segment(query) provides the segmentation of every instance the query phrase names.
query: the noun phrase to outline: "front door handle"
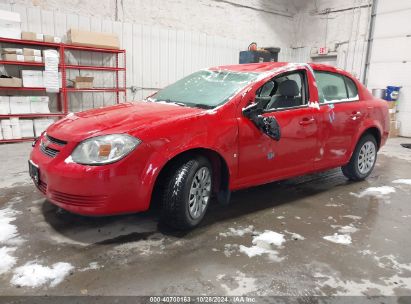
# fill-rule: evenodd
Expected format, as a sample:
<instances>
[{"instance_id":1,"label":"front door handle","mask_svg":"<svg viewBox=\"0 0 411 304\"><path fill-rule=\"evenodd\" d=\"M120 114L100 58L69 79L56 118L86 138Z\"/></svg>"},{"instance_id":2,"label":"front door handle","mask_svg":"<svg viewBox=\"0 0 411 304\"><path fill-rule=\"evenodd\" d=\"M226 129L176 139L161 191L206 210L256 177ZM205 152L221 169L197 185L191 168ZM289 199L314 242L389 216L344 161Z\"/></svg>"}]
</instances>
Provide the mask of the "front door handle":
<instances>
[{"instance_id":1,"label":"front door handle","mask_svg":"<svg viewBox=\"0 0 411 304\"><path fill-rule=\"evenodd\" d=\"M350 117L352 120L356 120L360 118L362 115L360 111L354 111L350 116Z\"/></svg>"},{"instance_id":2,"label":"front door handle","mask_svg":"<svg viewBox=\"0 0 411 304\"><path fill-rule=\"evenodd\" d=\"M313 117L309 118L310 117L305 117L298 123L303 126L311 124L315 122L315 119Z\"/></svg>"}]
</instances>

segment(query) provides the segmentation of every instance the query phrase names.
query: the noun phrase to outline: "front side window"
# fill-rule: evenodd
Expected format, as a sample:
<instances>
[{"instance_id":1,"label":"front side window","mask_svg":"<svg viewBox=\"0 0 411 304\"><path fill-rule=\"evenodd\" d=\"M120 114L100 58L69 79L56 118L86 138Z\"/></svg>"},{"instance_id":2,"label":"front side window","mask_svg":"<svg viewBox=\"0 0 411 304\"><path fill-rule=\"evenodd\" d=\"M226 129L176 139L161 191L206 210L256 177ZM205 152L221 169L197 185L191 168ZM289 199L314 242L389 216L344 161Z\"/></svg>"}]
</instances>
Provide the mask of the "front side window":
<instances>
[{"instance_id":1,"label":"front side window","mask_svg":"<svg viewBox=\"0 0 411 304\"><path fill-rule=\"evenodd\" d=\"M358 92L357 88L355 84L352 80L345 76L336 73L315 71L315 76L318 90L319 98L319 103L328 103L358 100Z\"/></svg>"},{"instance_id":2,"label":"front side window","mask_svg":"<svg viewBox=\"0 0 411 304\"><path fill-rule=\"evenodd\" d=\"M284 74L276 77L267 82L256 91L256 101L260 103L264 109L268 111L271 110L283 109L297 107L305 105L307 102L306 98L307 94L305 83L305 73L300 71Z\"/></svg>"},{"instance_id":3,"label":"front side window","mask_svg":"<svg viewBox=\"0 0 411 304\"><path fill-rule=\"evenodd\" d=\"M192 74L166 87L150 97L149 101L160 102L169 102L189 106L204 108L213 108L226 102L238 91L243 88L251 82L257 79L258 73L235 72L223 70L203 70Z\"/></svg>"}]
</instances>

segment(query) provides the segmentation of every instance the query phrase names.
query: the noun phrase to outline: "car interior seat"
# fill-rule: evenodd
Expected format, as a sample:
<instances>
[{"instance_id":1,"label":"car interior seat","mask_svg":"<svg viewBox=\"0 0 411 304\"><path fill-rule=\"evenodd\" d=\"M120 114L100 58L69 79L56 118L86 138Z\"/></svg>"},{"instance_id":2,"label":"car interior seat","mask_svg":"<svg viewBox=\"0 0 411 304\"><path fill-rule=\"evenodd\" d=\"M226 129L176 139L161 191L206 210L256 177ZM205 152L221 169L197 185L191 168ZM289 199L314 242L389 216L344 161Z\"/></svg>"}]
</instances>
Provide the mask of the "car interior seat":
<instances>
[{"instance_id":1,"label":"car interior seat","mask_svg":"<svg viewBox=\"0 0 411 304\"><path fill-rule=\"evenodd\" d=\"M338 87L334 85L328 85L324 87L322 91L323 92L323 96L325 100L325 101L329 101L339 99L338 94Z\"/></svg>"},{"instance_id":2,"label":"car interior seat","mask_svg":"<svg viewBox=\"0 0 411 304\"><path fill-rule=\"evenodd\" d=\"M297 82L293 80L288 79L279 83L278 91L279 95L273 95L266 109L284 108L300 106L301 104L301 98L298 97L300 93L299 88Z\"/></svg>"}]
</instances>

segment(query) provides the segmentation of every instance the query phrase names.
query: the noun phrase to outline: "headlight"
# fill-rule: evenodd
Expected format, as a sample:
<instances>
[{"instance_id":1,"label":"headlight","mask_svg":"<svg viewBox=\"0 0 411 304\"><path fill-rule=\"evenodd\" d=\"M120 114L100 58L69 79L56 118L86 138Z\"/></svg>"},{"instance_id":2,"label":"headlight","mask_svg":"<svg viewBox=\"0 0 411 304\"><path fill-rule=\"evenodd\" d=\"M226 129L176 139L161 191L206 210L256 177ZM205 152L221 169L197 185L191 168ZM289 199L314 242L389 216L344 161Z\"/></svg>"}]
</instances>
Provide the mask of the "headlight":
<instances>
[{"instance_id":1,"label":"headlight","mask_svg":"<svg viewBox=\"0 0 411 304\"><path fill-rule=\"evenodd\" d=\"M91 165L107 164L115 162L121 159L127 155L141 143L140 140L129 135L123 134L113 134L111 135L99 136L88 139L82 142L76 147L71 156L73 161L77 163Z\"/></svg>"}]
</instances>

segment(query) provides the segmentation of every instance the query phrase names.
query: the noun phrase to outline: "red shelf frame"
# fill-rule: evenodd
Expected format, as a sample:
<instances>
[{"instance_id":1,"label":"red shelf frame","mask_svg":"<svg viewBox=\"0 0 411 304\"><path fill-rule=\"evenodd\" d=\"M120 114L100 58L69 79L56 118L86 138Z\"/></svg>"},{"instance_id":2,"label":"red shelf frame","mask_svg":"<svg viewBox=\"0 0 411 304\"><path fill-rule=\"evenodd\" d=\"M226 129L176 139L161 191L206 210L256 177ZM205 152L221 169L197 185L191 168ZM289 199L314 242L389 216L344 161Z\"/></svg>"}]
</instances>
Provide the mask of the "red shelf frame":
<instances>
[{"instance_id":1,"label":"red shelf frame","mask_svg":"<svg viewBox=\"0 0 411 304\"><path fill-rule=\"evenodd\" d=\"M29 113L25 114L0 114L0 119L11 118L15 117L22 118L32 118L51 117L62 117L66 115L67 114L61 113Z\"/></svg>"},{"instance_id":2,"label":"red shelf frame","mask_svg":"<svg viewBox=\"0 0 411 304\"><path fill-rule=\"evenodd\" d=\"M46 48L54 48L59 51L60 57L59 70L62 75L62 86L58 93L58 99L62 112L58 113L44 113L10 114L0 115L0 119L5 119L13 117L24 118L30 118L53 117L60 118L68 115L69 103L69 93L76 92L111 92L116 94L116 102L120 104L120 93L124 93L124 98L126 101L126 51L123 49L112 49L98 48L60 43L54 43L6 38L0 38L0 43L34 46ZM107 88L76 89L72 87L67 87L67 70L82 70L115 72L115 87ZM115 58L115 66L72 65L66 63L66 52L71 50L112 54ZM0 60L0 65L12 65L27 66L44 67L45 63ZM0 87L0 91L22 91L45 92L47 88L13 87ZM20 139L0 140L0 143L10 143L35 140L33 138L24 138ZM120 88L119 73L123 72L123 80L124 86ZM119 67L119 56L123 56L123 60L124 66Z\"/></svg>"}]
</instances>

